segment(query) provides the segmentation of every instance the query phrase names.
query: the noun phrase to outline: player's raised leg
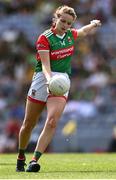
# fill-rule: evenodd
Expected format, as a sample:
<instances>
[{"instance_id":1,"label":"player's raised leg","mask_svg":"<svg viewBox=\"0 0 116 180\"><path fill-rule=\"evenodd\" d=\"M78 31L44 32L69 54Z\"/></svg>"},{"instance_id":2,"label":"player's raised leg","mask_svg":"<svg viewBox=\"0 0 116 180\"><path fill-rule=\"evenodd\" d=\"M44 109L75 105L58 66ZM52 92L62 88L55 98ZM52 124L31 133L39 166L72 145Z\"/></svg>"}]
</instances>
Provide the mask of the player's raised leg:
<instances>
[{"instance_id":1,"label":"player's raised leg","mask_svg":"<svg viewBox=\"0 0 116 180\"><path fill-rule=\"evenodd\" d=\"M47 109L48 113L45 125L42 132L41 133L39 138L37 144L34 154L32 158L32 161L30 162L28 167L26 171L29 172L36 172L40 170L40 166L37 162L42 154L43 154L47 147L51 141L54 134L59 120L64 109L66 102L66 101L65 97L50 97L52 98L48 98L47 105Z\"/></svg>"}]
</instances>

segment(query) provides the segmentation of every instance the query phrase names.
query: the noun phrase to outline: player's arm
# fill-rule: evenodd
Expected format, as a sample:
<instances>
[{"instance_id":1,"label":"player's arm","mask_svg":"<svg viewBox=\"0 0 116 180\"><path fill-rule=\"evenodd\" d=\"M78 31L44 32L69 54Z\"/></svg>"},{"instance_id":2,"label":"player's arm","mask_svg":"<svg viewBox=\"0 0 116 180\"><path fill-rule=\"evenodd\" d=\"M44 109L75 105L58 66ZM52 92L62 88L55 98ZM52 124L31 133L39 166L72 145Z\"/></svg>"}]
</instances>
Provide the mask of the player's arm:
<instances>
[{"instance_id":1,"label":"player's arm","mask_svg":"<svg viewBox=\"0 0 116 180\"><path fill-rule=\"evenodd\" d=\"M48 83L51 77L51 73L52 75L51 71L50 62L49 50L50 52L49 43L45 36L42 35L42 37L41 35L37 42L37 48L40 58L42 65L42 70L46 78L46 79Z\"/></svg>"},{"instance_id":2,"label":"player's arm","mask_svg":"<svg viewBox=\"0 0 116 180\"><path fill-rule=\"evenodd\" d=\"M78 30L78 37L82 37L88 35L92 30L101 26L101 24L100 20L93 20L89 23L91 24L86 25L79 29Z\"/></svg>"},{"instance_id":3,"label":"player's arm","mask_svg":"<svg viewBox=\"0 0 116 180\"><path fill-rule=\"evenodd\" d=\"M41 61L42 63L42 70L47 80L48 83L51 78L51 72L50 63L49 52L45 51L40 51L39 55L40 54Z\"/></svg>"}]
</instances>

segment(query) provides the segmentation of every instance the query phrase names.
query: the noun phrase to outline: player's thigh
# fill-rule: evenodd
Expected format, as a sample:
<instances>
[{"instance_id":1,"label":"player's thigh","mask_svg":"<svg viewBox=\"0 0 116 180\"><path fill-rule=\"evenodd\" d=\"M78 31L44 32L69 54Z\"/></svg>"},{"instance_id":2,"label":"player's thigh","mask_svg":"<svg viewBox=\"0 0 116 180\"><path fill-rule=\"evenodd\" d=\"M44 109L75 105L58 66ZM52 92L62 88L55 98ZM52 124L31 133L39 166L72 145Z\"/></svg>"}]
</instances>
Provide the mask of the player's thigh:
<instances>
[{"instance_id":1,"label":"player's thigh","mask_svg":"<svg viewBox=\"0 0 116 180\"><path fill-rule=\"evenodd\" d=\"M52 97L48 98L47 102L47 106L48 118L52 117L56 119L59 119L65 107L66 103L66 99L62 97Z\"/></svg>"},{"instance_id":2,"label":"player's thigh","mask_svg":"<svg viewBox=\"0 0 116 180\"><path fill-rule=\"evenodd\" d=\"M32 121L32 123L36 123L36 122L39 118L45 106L45 104L43 104L35 103L27 99L25 111L25 114L24 121L28 122L29 120L30 124Z\"/></svg>"}]
</instances>

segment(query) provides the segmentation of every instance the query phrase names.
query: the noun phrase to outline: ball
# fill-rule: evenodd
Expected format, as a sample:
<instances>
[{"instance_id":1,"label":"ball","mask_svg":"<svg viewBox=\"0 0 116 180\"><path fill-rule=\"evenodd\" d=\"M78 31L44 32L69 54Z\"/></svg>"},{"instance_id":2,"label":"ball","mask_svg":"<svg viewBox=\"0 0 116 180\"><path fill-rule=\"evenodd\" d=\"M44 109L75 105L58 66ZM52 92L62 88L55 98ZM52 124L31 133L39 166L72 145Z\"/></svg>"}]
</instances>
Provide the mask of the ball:
<instances>
[{"instance_id":1,"label":"ball","mask_svg":"<svg viewBox=\"0 0 116 180\"><path fill-rule=\"evenodd\" d=\"M51 79L49 83L49 89L51 93L52 94L56 96L61 96L65 94L65 93L69 91L70 87L70 79L64 75L59 74L61 75L55 74L57 75L54 75Z\"/></svg>"}]
</instances>

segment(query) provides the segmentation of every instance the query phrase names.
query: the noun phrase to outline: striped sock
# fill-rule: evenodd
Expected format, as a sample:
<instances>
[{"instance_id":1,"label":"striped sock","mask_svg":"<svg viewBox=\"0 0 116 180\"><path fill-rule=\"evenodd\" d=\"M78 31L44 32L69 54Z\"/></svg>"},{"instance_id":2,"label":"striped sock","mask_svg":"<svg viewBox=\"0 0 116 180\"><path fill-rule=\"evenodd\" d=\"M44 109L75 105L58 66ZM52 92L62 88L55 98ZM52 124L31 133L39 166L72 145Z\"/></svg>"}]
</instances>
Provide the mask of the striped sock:
<instances>
[{"instance_id":1,"label":"striped sock","mask_svg":"<svg viewBox=\"0 0 116 180\"><path fill-rule=\"evenodd\" d=\"M18 159L21 160L25 160L25 150L23 149L19 149L18 152Z\"/></svg>"},{"instance_id":2,"label":"striped sock","mask_svg":"<svg viewBox=\"0 0 116 180\"><path fill-rule=\"evenodd\" d=\"M33 156L32 159L32 160L37 161L38 161L42 154L41 152L37 151L35 151Z\"/></svg>"}]
</instances>

